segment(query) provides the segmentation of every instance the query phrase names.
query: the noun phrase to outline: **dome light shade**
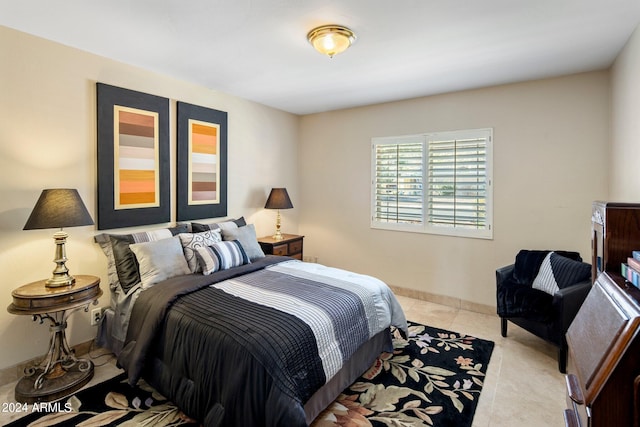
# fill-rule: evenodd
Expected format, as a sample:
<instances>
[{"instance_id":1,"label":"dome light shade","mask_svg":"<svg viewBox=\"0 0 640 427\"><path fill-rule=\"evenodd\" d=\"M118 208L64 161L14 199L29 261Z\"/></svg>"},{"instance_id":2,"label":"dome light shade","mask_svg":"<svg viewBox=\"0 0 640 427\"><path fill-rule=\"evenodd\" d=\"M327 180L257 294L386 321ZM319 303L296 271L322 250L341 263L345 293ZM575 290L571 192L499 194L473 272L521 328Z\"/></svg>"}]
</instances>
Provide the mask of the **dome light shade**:
<instances>
[{"instance_id":1,"label":"dome light shade","mask_svg":"<svg viewBox=\"0 0 640 427\"><path fill-rule=\"evenodd\" d=\"M355 42L356 38L355 34L348 28L343 26L331 24L318 27L311 30L307 35L307 39L317 51L330 57L343 52Z\"/></svg>"}]
</instances>

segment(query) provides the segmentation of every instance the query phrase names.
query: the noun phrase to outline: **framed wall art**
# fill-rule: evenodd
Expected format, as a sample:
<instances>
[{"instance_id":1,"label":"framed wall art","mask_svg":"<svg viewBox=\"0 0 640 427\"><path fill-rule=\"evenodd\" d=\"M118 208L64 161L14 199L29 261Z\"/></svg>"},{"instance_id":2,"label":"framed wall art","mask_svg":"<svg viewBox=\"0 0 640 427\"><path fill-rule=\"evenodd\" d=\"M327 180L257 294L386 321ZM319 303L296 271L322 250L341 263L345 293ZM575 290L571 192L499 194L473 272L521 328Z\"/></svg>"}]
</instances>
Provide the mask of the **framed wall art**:
<instances>
[{"instance_id":1,"label":"framed wall art","mask_svg":"<svg viewBox=\"0 0 640 427\"><path fill-rule=\"evenodd\" d=\"M227 113L225 112L181 102L177 102L177 221L184 221L206 218L222 217L227 215Z\"/></svg>"},{"instance_id":2,"label":"framed wall art","mask_svg":"<svg viewBox=\"0 0 640 427\"><path fill-rule=\"evenodd\" d=\"M169 117L169 99L108 85L97 82L97 103L98 211L98 229L108 229L170 222Z\"/></svg>"}]
</instances>

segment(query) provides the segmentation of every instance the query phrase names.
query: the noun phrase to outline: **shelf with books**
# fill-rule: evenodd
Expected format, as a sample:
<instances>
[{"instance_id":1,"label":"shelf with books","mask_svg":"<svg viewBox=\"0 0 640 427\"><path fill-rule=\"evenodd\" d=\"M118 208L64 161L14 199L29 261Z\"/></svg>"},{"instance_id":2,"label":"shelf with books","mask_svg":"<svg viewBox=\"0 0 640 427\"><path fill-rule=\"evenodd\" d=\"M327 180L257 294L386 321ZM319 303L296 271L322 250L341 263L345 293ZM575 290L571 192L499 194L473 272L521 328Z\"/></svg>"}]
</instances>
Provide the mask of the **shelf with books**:
<instances>
[{"instance_id":1,"label":"shelf with books","mask_svg":"<svg viewBox=\"0 0 640 427\"><path fill-rule=\"evenodd\" d=\"M640 251L634 250L631 254L632 256L627 258L627 262L621 264L621 275L630 283L639 288L640 288Z\"/></svg>"}]
</instances>

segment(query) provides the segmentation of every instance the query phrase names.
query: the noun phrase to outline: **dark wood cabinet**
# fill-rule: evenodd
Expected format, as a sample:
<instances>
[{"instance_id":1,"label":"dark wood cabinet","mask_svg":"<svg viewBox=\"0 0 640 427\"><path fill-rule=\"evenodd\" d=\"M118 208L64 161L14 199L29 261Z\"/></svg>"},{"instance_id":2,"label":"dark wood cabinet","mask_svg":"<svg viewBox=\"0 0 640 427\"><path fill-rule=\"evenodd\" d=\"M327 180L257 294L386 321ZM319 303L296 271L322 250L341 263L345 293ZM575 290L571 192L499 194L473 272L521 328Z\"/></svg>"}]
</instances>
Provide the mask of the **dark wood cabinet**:
<instances>
[{"instance_id":1,"label":"dark wood cabinet","mask_svg":"<svg viewBox=\"0 0 640 427\"><path fill-rule=\"evenodd\" d=\"M640 290L627 282L618 274L605 272L599 275L590 293L569 328L566 336L569 348L569 361L567 371L567 400L568 408L565 412L565 424L594 427L629 426L640 427L640 404L640 335Z\"/></svg>"},{"instance_id":2,"label":"dark wood cabinet","mask_svg":"<svg viewBox=\"0 0 640 427\"><path fill-rule=\"evenodd\" d=\"M600 272L611 272L621 274L621 264L627 260L633 250L640 250L640 204L603 202L599 201L593 203L592 210L592 281L595 281Z\"/></svg>"},{"instance_id":3,"label":"dark wood cabinet","mask_svg":"<svg viewBox=\"0 0 640 427\"><path fill-rule=\"evenodd\" d=\"M277 240L270 236L258 238L258 241L264 253L268 254L292 257L301 260L303 259L303 242L304 236L288 234L283 234L283 239Z\"/></svg>"}]
</instances>

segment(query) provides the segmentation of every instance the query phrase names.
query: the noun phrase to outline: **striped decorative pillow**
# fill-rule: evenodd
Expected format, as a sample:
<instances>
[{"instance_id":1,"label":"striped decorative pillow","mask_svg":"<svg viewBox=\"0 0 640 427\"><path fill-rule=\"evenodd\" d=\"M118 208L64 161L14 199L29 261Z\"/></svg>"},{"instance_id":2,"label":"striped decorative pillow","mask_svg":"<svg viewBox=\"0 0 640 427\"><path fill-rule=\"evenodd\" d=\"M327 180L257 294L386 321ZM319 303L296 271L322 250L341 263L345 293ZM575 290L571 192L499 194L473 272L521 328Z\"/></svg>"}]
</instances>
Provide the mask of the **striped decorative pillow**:
<instances>
[{"instance_id":1,"label":"striped decorative pillow","mask_svg":"<svg viewBox=\"0 0 640 427\"><path fill-rule=\"evenodd\" d=\"M178 236L180 239L184 253L186 259L191 273L196 273L201 271L201 267L198 262L195 249L201 247L206 247L222 241L220 230L210 230L205 232L193 233L180 233Z\"/></svg>"},{"instance_id":2,"label":"striped decorative pillow","mask_svg":"<svg viewBox=\"0 0 640 427\"><path fill-rule=\"evenodd\" d=\"M224 270L246 264L251 263L239 241L235 240L225 241L216 243L210 246L195 248L197 258L202 270L203 275L208 275L219 270Z\"/></svg>"},{"instance_id":3,"label":"striped decorative pillow","mask_svg":"<svg viewBox=\"0 0 640 427\"><path fill-rule=\"evenodd\" d=\"M538 273L533 282L532 287L552 295L559 290L588 279L591 274L591 268L590 264L585 263L572 260L553 252L549 252L542 262Z\"/></svg>"}]
</instances>

